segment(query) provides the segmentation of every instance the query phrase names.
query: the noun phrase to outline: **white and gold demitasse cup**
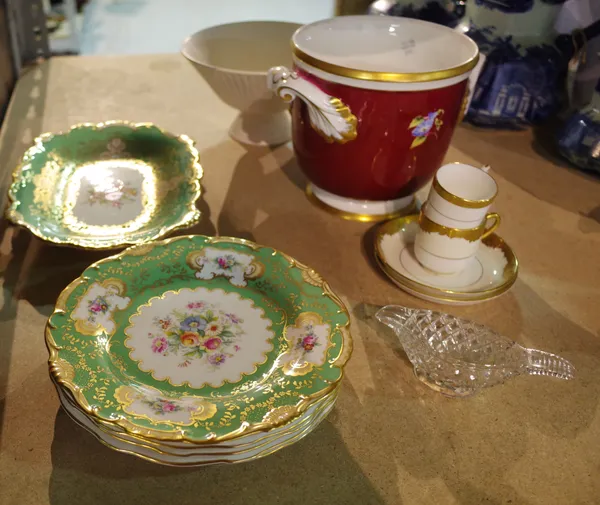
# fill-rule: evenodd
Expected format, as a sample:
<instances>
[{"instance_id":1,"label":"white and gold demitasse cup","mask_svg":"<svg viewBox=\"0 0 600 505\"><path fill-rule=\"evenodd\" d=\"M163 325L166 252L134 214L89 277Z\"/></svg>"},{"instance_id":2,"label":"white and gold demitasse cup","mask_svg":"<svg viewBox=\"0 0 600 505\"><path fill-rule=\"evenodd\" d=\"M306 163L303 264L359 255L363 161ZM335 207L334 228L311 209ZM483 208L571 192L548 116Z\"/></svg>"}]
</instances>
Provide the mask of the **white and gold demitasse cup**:
<instances>
[{"instance_id":1,"label":"white and gold demitasse cup","mask_svg":"<svg viewBox=\"0 0 600 505\"><path fill-rule=\"evenodd\" d=\"M462 271L473 259L480 245L482 239L493 233L500 223L500 215L488 212L497 194L497 185L494 179L485 171L469 165L456 163L443 166L436 173L427 202L423 206L419 220L420 227L415 240L415 256L422 265L432 271L443 274L450 274Z\"/></svg>"}]
</instances>

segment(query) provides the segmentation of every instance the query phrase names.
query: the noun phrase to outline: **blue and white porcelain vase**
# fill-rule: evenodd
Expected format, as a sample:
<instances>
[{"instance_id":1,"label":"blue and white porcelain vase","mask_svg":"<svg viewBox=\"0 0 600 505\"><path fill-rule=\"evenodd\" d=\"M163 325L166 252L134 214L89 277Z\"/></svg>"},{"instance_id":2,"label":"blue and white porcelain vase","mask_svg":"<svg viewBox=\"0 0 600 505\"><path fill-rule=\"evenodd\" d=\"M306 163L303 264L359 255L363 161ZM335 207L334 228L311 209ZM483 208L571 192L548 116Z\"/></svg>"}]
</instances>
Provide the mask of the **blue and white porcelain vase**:
<instances>
[{"instance_id":1,"label":"blue and white porcelain vase","mask_svg":"<svg viewBox=\"0 0 600 505\"><path fill-rule=\"evenodd\" d=\"M573 113L567 118L558 134L558 147L561 154L575 165L585 170L594 171L600 174L600 81L598 81L591 103Z\"/></svg>"},{"instance_id":2,"label":"blue and white porcelain vase","mask_svg":"<svg viewBox=\"0 0 600 505\"><path fill-rule=\"evenodd\" d=\"M520 127L541 122L557 111L560 105L561 95L560 85L567 63L564 57L553 44L557 34L554 28L554 24L565 0L469 0L466 7L466 15L456 28L470 36L479 46L480 50L486 57L474 89L467 117L470 122L481 126Z\"/></svg>"},{"instance_id":3,"label":"blue and white porcelain vase","mask_svg":"<svg viewBox=\"0 0 600 505\"><path fill-rule=\"evenodd\" d=\"M370 5L368 12L370 14L375 14L404 17L424 20L448 26L455 26L464 13L465 0L377 0Z\"/></svg>"}]
</instances>

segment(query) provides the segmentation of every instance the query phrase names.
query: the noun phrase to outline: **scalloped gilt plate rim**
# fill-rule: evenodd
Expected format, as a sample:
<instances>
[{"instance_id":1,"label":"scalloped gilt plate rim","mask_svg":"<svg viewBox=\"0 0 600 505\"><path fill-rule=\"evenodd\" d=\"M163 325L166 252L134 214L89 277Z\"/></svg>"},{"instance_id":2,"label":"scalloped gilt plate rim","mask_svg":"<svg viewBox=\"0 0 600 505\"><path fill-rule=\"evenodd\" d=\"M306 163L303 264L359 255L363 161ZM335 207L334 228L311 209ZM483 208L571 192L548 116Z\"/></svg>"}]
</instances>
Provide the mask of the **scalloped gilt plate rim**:
<instances>
[{"instance_id":1,"label":"scalloped gilt plate rim","mask_svg":"<svg viewBox=\"0 0 600 505\"><path fill-rule=\"evenodd\" d=\"M93 264L67 286L59 296L53 312L48 320L45 331L46 343L49 353L49 366L51 375L56 383L70 392L83 411L97 423L113 430L121 430L134 436L163 441L184 441L196 444L213 444L255 432L263 432L283 425L298 417L314 403L328 395L338 387L344 377L344 368L352 353L352 337L350 331L350 315L340 297L334 293L326 281L312 269L279 250L242 239L229 237L208 237L200 235L186 235L132 247ZM235 244L257 252L264 250L264 255L280 256L289 269L299 270L302 285L320 288L320 294L313 293L314 299L327 299L337 317L329 321L330 335L327 340L333 343L333 335L339 343L328 345L325 349L323 364L313 366L339 370L331 377L319 379L323 384L316 387L316 391L299 392L294 403L269 407L261 422L240 421L240 427L228 429L221 436L210 432L205 436L189 436L183 428L193 429L186 424L171 430L160 430L153 421L152 428L132 422L136 415L123 414L115 418L106 414L100 415L89 401L74 380L72 365L61 357L61 339L56 339L60 333L60 326L52 321L58 315L71 317L77 307L69 308L74 302L71 298L78 287L90 279L87 275L92 271L99 271L104 265L117 264L127 256L148 258L149 251L158 247L168 247L172 244L188 240L202 242L202 248L209 248L216 244ZM283 336L294 325L287 315L284 324ZM296 308L296 323L307 311ZM88 292L90 288L74 300L78 304ZM285 415L280 416L276 414L278 408L286 409ZM185 250L188 256L195 253ZM299 378L292 374L289 379ZM206 281L200 287L208 286Z\"/></svg>"},{"instance_id":2,"label":"scalloped gilt plate rim","mask_svg":"<svg viewBox=\"0 0 600 505\"><path fill-rule=\"evenodd\" d=\"M200 199L202 194L201 180L203 176L203 169L200 163L200 157L194 141L185 134L176 135L151 122L132 122L125 120L109 120L96 123L85 122L75 124L65 131L45 132L36 137L30 147L24 152L12 174L12 181L7 192L8 203L5 215L7 220L18 226L25 228L37 238L57 246L70 247L85 250L109 251L121 248L143 244L164 238L172 232L193 226L201 220L201 213L197 208L197 203ZM66 136L74 130L86 128L93 130L103 129L112 126L122 126L135 130L141 128L155 128L167 137L177 139L191 156L193 160L191 164L194 174L191 181L194 188L193 195L187 203L187 213L181 219L166 227L157 228L155 233L138 240L128 240L125 234L121 240L105 241L100 238L96 239L87 238L81 239L73 238L61 239L55 236L44 234L38 227L27 221L17 209L21 202L18 197L17 191L22 180L22 170L27 161L42 144L57 136Z\"/></svg>"}]
</instances>

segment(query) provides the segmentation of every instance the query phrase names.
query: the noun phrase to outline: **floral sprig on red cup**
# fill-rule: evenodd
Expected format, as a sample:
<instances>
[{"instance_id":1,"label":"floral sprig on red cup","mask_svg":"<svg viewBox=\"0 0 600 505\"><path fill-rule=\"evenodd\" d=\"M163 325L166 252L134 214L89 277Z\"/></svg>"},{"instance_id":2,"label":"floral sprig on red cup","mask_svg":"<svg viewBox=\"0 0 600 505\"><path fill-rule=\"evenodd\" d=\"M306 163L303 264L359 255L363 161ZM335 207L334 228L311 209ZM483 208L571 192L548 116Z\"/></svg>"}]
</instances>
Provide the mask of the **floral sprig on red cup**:
<instances>
[{"instance_id":1,"label":"floral sprig on red cup","mask_svg":"<svg viewBox=\"0 0 600 505\"><path fill-rule=\"evenodd\" d=\"M409 125L409 129L412 129L411 133L414 138L410 147L412 149L424 143L430 134L436 135L443 124L441 117L444 113L444 109L437 109L439 110L428 113L427 116L416 116Z\"/></svg>"}]
</instances>

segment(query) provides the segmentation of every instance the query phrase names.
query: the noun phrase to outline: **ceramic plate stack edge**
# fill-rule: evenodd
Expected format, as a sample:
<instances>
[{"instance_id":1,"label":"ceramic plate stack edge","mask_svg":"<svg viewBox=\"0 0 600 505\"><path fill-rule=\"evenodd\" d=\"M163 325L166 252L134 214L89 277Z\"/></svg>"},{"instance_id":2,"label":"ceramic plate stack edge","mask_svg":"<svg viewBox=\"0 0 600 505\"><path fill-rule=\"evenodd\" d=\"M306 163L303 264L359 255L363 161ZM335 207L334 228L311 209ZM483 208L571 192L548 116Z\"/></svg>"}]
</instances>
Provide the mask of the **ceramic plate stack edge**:
<instances>
[{"instance_id":1,"label":"ceramic plate stack edge","mask_svg":"<svg viewBox=\"0 0 600 505\"><path fill-rule=\"evenodd\" d=\"M122 453L134 455L149 461L170 466L195 466L247 462L269 455L302 439L317 427L327 416L333 408L337 399L337 388L295 420L282 427L274 429L262 435L240 437L234 445L218 444L213 446L186 444L176 446L149 440L126 433L112 431L109 427L99 424L78 407L72 397L55 382L61 406L73 422L90 432L103 445Z\"/></svg>"},{"instance_id":2,"label":"ceramic plate stack edge","mask_svg":"<svg viewBox=\"0 0 600 505\"><path fill-rule=\"evenodd\" d=\"M240 239L186 236L134 247L92 265L62 292L45 330L51 377L57 389L61 405L72 420L93 434L100 442L116 450L166 465L187 466L242 462L264 457L296 442L313 431L335 406L343 370L352 350L348 312L338 296L317 273L281 252Z\"/></svg>"}]
</instances>

